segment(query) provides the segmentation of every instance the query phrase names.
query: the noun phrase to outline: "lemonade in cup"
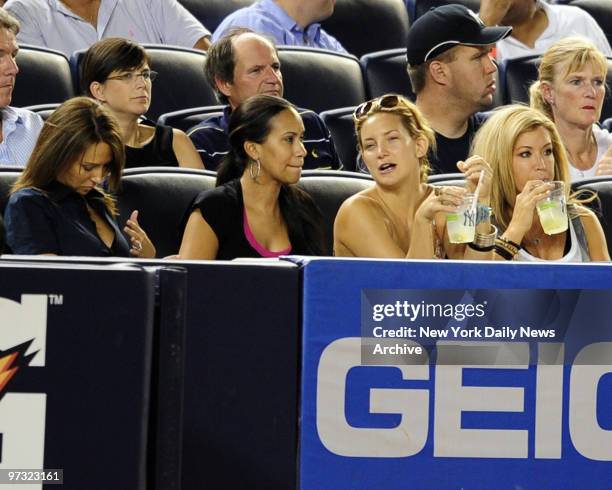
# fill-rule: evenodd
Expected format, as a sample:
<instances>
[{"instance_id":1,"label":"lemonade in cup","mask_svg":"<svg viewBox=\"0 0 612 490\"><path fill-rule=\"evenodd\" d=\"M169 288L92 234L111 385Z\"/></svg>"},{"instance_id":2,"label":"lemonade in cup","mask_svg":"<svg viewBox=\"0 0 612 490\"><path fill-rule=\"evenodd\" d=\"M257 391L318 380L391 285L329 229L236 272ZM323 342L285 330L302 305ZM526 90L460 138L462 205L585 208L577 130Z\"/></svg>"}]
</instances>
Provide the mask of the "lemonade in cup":
<instances>
[{"instance_id":1,"label":"lemonade in cup","mask_svg":"<svg viewBox=\"0 0 612 490\"><path fill-rule=\"evenodd\" d=\"M456 212L447 214L447 230L450 243L469 243L473 241L475 236L477 207L477 198L476 194L465 194L463 201Z\"/></svg>"},{"instance_id":2,"label":"lemonade in cup","mask_svg":"<svg viewBox=\"0 0 612 490\"><path fill-rule=\"evenodd\" d=\"M568 221L566 205L565 183L562 181L552 181L548 183L555 185L547 197L537 203L536 207L541 225L545 233L549 235L557 234L566 231L568 227Z\"/></svg>"}]
</instances>

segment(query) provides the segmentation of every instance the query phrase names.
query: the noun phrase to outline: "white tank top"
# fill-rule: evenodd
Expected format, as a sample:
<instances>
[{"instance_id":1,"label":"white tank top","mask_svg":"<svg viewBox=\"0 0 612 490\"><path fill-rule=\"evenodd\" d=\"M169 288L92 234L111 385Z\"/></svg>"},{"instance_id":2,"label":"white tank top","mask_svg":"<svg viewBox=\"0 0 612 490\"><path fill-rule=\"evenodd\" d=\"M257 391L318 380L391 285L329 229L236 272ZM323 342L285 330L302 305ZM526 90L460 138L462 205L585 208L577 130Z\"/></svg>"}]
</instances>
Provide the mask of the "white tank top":
<instances>
[{"instance_id":1,"label":"white tank top","mask_svg":"<svg viewBox=\"0 0 612 490\"><path fill-rule=\"evenodd\" d=\"M590 257L581 221L579 216L574 216L569 221L569 225L568 227L570 235L569 237L571 241L570 249L566 255L558 259L548 260L539 258L532 255L523 248L521 248L515 259L518 261L528 261L559 262L590 262ZM581 235L580 240L577 234L574 224L578 220L577 226Z\"/></svg>"}]
</instances>

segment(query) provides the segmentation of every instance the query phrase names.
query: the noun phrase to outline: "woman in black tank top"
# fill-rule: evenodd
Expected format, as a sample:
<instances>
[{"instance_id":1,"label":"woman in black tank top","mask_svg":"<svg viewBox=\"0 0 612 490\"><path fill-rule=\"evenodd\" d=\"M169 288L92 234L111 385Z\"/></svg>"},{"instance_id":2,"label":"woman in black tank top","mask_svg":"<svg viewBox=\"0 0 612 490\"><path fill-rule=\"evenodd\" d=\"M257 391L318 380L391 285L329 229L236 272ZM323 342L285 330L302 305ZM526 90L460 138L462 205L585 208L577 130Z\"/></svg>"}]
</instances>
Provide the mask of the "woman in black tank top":
<instances>
[{"instance_id":1,"label":"woman in black tank top","mask_svg":"<svg viewBox=\"0 0 612 490\"><path fill-rule=\"evenodd\" d=\"M202 162L191 140L180 130L141 119L148 110L151 102L151 87L157 73L150 69L150 60L145 50L139 45L128 40L119 38L107 38L92 45L85 54L81 66L81 90L87 95L100 101L113 113L120 125L126 152L126 168L148 166L176 166L196 168L204 168Z\"/></svg>"}]
</instances>

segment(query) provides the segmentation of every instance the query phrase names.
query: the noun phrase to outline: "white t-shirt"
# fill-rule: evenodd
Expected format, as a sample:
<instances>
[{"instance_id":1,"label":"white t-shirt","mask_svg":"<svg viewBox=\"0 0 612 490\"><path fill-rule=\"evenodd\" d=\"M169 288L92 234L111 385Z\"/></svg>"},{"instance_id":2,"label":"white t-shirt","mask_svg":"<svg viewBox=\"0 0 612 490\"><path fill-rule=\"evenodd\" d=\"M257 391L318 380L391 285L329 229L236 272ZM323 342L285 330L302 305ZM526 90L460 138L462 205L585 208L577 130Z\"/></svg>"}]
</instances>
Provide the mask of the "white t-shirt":
<instances>
[{"instance_id":1,"label":"white t-shirt","mask_svg":"<svg viewBox=\"0 0 612 490\"><path fill-rule=\"evenodd\" d=\"M530 55L542 54L554 43L568 36L581 36L589 40L606 56L612 56L612 50L608 41L600 26L589 13L578 7L566 5L549 5L543 2L538 2L539 6L544 9L548 18L548 26L535 43L535 47L531 48L511 36L499 41L496 46L498 61Z\"/></svg>"},{"instance_id":2,"label":"white t-shirt","mask_svg":"<svg viewBox=\"0 0 612 490\"><path fill-rule=\"evenodd\" d=\"M599 164L605 153L612 144L612 134L596 125L593 125L593 135L594 135L597 147L597 155L595 163L590 169L582 170L577 169L570 163L570 176L572 182L581 179L594 177L598 168Z\"/></svg>"}]
</instances>

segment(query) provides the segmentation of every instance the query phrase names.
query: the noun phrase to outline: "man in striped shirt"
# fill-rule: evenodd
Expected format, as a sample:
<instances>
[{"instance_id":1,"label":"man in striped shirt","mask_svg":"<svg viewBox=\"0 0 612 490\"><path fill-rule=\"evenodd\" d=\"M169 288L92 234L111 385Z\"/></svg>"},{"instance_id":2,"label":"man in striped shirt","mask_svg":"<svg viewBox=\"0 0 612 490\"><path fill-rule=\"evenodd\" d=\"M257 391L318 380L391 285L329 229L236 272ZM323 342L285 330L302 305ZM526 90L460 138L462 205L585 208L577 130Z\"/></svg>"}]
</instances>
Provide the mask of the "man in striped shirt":
<instances>
[{"instance_id":1,"label":"man in striped shirt","mask_svg":"<svg viewBox=\"0 0 612 490\"><path fill-rule=\"evenodd\" d=\"M0 109L2 116L0 131L0 166L7 165L24 167L27 163L44 122L36 113L19 108L11 107L10 104L17 74L19 70L16 63L18 48L16 37L20 27L18 21L8 14L4 9L0 8Z\"/></svg>"}]
</instances>

